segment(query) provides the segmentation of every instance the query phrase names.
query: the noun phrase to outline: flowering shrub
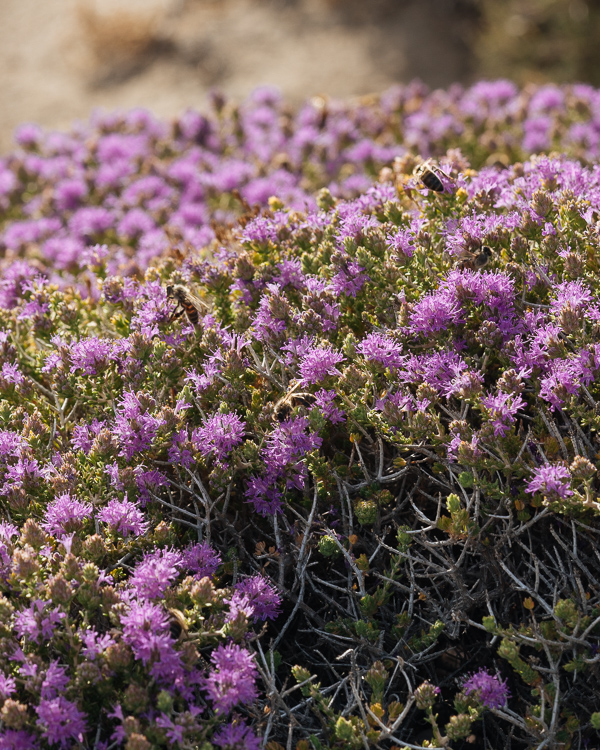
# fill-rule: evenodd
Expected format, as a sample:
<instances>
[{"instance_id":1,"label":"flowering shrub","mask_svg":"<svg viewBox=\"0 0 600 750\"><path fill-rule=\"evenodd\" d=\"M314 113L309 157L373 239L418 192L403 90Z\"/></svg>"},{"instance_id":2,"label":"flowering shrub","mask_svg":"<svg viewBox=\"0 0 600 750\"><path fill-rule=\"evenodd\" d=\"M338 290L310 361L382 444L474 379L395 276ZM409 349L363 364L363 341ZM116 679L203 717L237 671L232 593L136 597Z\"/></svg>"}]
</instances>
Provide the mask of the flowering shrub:
<instances>
[{"instance_id":1,"label":"flowering shrub","mask_svg":"<svg viewBox=\"0 0 600 750\"><path fill-rule=\"evenodd\" d=\"M141 112L100 117L64 136L24 126L0 174L4 255L0 285L0 639L0 748L257 748L261 743L338 748L422 744L423 710L437 746L471 735L499 749L513 736L524 745L556 746L595 736L594 700L600 629L600 582L597 577L600 327L600 173L594 165L597 91L582 86L517 90L506 81L429 94L416 84L389 92L370 105L308 104L293 116L272 92L263 90L236 109L217 99L211 117L188 113L170 128ZM439 154L448 189L432 193L414 176L418 152ZM179 317L166 286L185 283L200 320ZM526 156L554 146L561 154Z\"/></svg>"}]
</instances>

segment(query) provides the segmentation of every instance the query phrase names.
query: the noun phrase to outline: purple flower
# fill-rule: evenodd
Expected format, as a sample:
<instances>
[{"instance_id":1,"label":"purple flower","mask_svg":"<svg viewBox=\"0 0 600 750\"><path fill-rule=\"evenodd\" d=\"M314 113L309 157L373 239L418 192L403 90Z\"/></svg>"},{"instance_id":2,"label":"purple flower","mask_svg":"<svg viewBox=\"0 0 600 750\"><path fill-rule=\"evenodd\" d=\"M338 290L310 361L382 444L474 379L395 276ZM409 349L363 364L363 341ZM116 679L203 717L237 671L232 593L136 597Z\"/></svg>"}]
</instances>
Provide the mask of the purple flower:
<instances>
[{"instance_id":1,"label":"purple flower","mask_svg":"<svg viewBox=\"0 0 600 750\"><path fill-rule=\"evenodd\" d=\"M530 152L535 152L547 150L550 145L550 133L552 122L550 117L541 115L528 118L523 124L524 135L522 144L524 149Z\"/></svg>"},{"instance_id":2,"label":"purple flower","mask_svg":"<svg viewBox=\"0 0 600 750\"><path fill-rule=\"evenodd\" d=\"M139 508L139 504L131 502L126 499L123 500L113 499L98 513L98 519L103 522L107 523L114 531L121 534L126 537L131 533L136 537L145 533L149 527L149 523L144 520L144 515Z\"/></svg>"},{"instance_id":3,"label":"purple flower","mask_svg":"<svg viewBox=\"0 0 600 750\"><path fill-rule=\"evenodd\" d=\"M86 196L88 192L88 188L85 180L78 178L68 179L63 180L56 185L54 197L57 207L61 211L72 210L78 206L82 198Z\"/></svg>"},{"instance_id":4,"label":"purple flower","mask_svg":"<svg viewBox=\"0 0 600 750\"><path fill-rule=\"evenodd\" d=\"M329 390L321 389L314 394L315 399L314 408L317 408L325 419L329 421L333 424L342 423L345 421L345 411L337 408L333 403L336 396L337 395L335 390Z\"/></svg>"},{"instance_id":5,"label":"purple flower","mask_svg":"<svg viewBox=\"0 0 600 750\"><path fill-rule=\"evenodd\" d=\"M343 294L354 298L370 277L366 274L365 269L355 260L348 260L339 269L331 280L331 288L335 295Z\"/></svg>"},{"instance_id":6,"label":"purple flower","mask_svg":"<svg viewBox=\"0 0 600 750\"><path fill-rule=\"evenodd\" d=\"M540 380L540 397L550 403L552 411L562 408L568 395L576 395L579 391L583 373L581 360L561 359L554 359L549 363L547 373Z\"/></svg>"},{"instance_id":7,"label":"purple flower","mask_svg":"<svg viewBox=\"0 0 600 750\"><path fill-rule=\"evenodd\" d=\"M387 368L399 368L405 360L401 354L402 345L398 343L392 338L379 333L369 333L357 346L357 351L364 356L367 361L375 361Z\"/></svg>"},{"instance_id":8,"label":"purple flower","mask_svg":"<svg viewBox=\"0 0 600 750\"><path fill-rule=\"evenodd\" d=\"M281 425L275 428L267 440L267 445L263 455L267 469L271 474L282 475L286 469L291 468L294 474L298 472L303 475L305 473L299 462L307 453L320 447L323 441L318 435L306 431L310 428L308 421L305 417L289 418ZM296 486L299 490L303 488L303 481L296 481L295 477L291 477L288 483L288 487Z\"/></svg>"},{"instance_id":9,"label":"purple flower","mask_svg":"<svg viewBox=\"0 0 600 750\"><path fill-rule=\"evenodd\" d=\"M4 700L9 697L16 692L16 682L13 676L7 676L4 672L0 671L0 699Z\"/></svg>"},{"instance_id":10,"label":"purple flower","mask_svg":"<svg viewBox=\"0 0 600 750\"><path fill-rule=\"evenodd\" d=\"M259 739L247 725L241 719L236 719L230 723L221 727L211 738L212 744L225 750L259 750L261 744Z\"/></svg>"},{"instance_id":11,"label":"purple flower","mask_svg":"<svg viewBox=\"0 0 600 750\"><path fill-rule=\"evenodd\" d=\"M547 465L534 470L534 476L528 483L525 489L528 493L542 492L546 496L552 499L561 498L563 499L574 494L570 487L570 481L571 477L568 468L562 465Z\"/></svg>"},{"instance_id":12,"label":"purple flower","mask_svg":"<svg viewBox=\"0 0 600 750\"><path fill-rule=\"evenodd\" d=\"M194 430L192 434L192 441L197 449L207 456L214 454L217 461L222 464L233 449L242 442L246 423L235 413L222 414L218 412L208 419L203 426Z\"/></svg>"},{"instance_id":13,"label":"purple flower","mask_svg":"<svg viewBox=\"0 0 600 750\"><path fill-rule=\"evenodd\" d=\"M43 527L51 534L55 536L61 536L80 529L84 522L92 513L93 507L90 503L82 502L67 493L64 493L48 505L45 513Z\"/></svg>"},{"instance_id":14,"label":"purple flower","mask_svg":"<svg viewBox=\"0 0 600 750\"><path fill-rule=\"evenodd\" d=\"M0 746L1 750L37 750L39 747L38 740L31 734L24 730L14 730L6 728L0 731Z\"/></svg>"},{"instance_id":15,"label":"purple flower","mask_svg":"<svg viewBox=\"0 0 600 750\"><path fill-rule=\"evenodd\" d=\"M252 654L234 643L224 646L220 645L212 652L211 661L215 668L211 672L206 680L206 689L217 713L224 714L229 713L238 703L249 703L256 699L258 693L255 683L258 673Z\"/></svg>"},{"instance_id":16,"label":"purple flower","mask_svg":"<svg viewBox=\"0 0 600 750\"><path fill-rule=\"evenodd\" d=\"M117 415L113 429L113 433L119 441L122 447L120 454L129 461L136 452L140 452L149 448L160 427L165 421L161 418L153 416L149 413L149 405L154 405L154 400L145 396L143 405L139 395L131 391L126 391L117 409Z\"/></svg>"},{"instance_id":17,"label":"purple flower","mask_svg":"<svg viewBox=\"0 0 600 750\"><path fill-rule=\"evenodd\" d=\"M24 381L24 377L19 368L18 365L4 362L0 373L1 380L8 384L19 384Z\"/></svg>"},{"instance_id":18,"label":"purple flower","mask_svg":"<svg viewBox=\"0 0 600 750\"><path fill-rule=\"evenodd\" d=\"M0 430L0 456L5 457L16 457L20 456L22 447L24 443L24 439L22 435L16 432L4 430Z\"/></svg>"},{"instance_id":19,"label":"purple flower","mask_svg":"<svg viewBox=\"0 0 600 750\"><path fill-rule=\"evenodd\" d=\"M174 745L176 743L183 743L184 737L184 727L176 724L165 714L163 712L156 720L156 725L164 729L168 741L170 745Z\"/></svg>"},{"instance_id":20,"label":"purple flower","mask_svg":"<svg viewBox=\"0 0 600 750\"><path fill-rule=\"evenodd\" d=\"M86 714L78 709L75 704L61 696L50 700L42 698L36 710L38 717L37 724L41 727L43 735L51 745L59 744L62 749L71 746L70 740L76 740L83 741L83 733L86 728L85 718Z\"/></svg>"},{"instance_id":21,"label":"purple flower","mask_svg":"<svg viewBox=\"0 0 600 750\"><path fill-rule=\"evenodd\" d=\"M450 325L457 325L463 321L462 307L453 294L446 288L426 295L418 302L414 306L411 317L409 330L413 331L428 334L443 330L447 330Z\"/></svg>"},{"instance_id":22,"label":"purple flower","mask_svg":"<svg viewBox=\"0 0 600 750\"><path fill-rule=\"evenodd\" d=\"M123 628L123 641L131 646L135 656L145 664L149 662L155 652L166 646L171 647L172 639L169 633L169 618L166 612L160 605L149 602L133 600L128 612L120 617Z\"/></svg>"},{"instance_id":23,"label":"purple flower","mask_svg":"<svg viewBox=\"0 0 600 750\"><path fill-rule=\"evenodd\" d=\"M165 475L156 469L144 471L142 467L136 467L135 474L136 485L139 495L139 501L142 507L151 499L150 491L154 491L159 487L168 485L168 481Z\"/></svg>"},{"instance_id":24,"label":"purple flower","mask_svg":"<svg viewBox=\"0 0 600 750\"><path fill-rule=\"evenodd\" d=\"M15 142L24 147L33 147L37 145L42 141L44 135L40 126L34 123L24 123L15 130L14 136Z\"/></svg>"},{"instance_id":25,"label":"purple flower","mask_svg":"<svg viewBox=\"0 0 600 750\"><path fill-rule=\"evenodd\" d=\"M307 353L303 357L298 367L304 383L314 384L322 380L328 375L339 375L340 373L336 365L343 361L344 357L339 353L333 350L331 346L323 345L325 346L311 346Z\"/></svg>"},{"instance_id":26,"label":"purple flower","mask_svg":"<svg viewBox=\"0 0 600 750\"><path fill-rule=\"evenodd\" d=\"M168 458L170 463L182 466L189 469L193 463L193 459L191 451L192 445L189 438L188 428L183 429L174 433L172 437L172 443L169 449Z\"/></svg>"},{"instance_id":27,"label":"purple flower","mask_svg":"<svg viewBox=\"0 0 600 750\"><path fill-rule=\"evenodd\" d=\"M3 540L9 541L15 536L19 536L19 529L13 524L9 523L5 521L0 521L0 539L5 539Z\"/></svg>"},{"instance_id":28,"label":"purple flower","mask_svg":"<svg viewBox=\"0 0 600 750\"><path fill-rule=\"evenodd\" d=\"M129 583L139 596L150 599L156 599L162 596L167 587L171 585L178 576L183 564L184 558L181 552L167 549L160 549L146 554L141 562L137 564L131 577Z\"/></svg>"},{"instance_id":29,"label":"purple flower","mask_svg":"<svg viewBox=\"0 0 600 750\"><path fill-rule=\"evenodd\" d=\"M407 257L412 257L415 249L415 236L413 230L397 228L395 231L387 234L387 239L390 245L397 253Z\"/></svg>"},{"instance_id":30,"label":"purple flower","mask_svg":"<svg viewBox=\"0 0 600 750\"><path fill-rule=\"evenodd\" d=\"M257 512L264 514L276 512L280 509L282 496L276 484L284 478L286 489L304 489L307 472L307 468L302 460L307 453L320 447L323 439L311 432L307 432L309 425L307 418L299 417L288 419L268 436L266 446L262 454L265 464L266 472L264 476L250 478L246 492L246 499L253 504Z\"/></svg>"},{"instance_id":31,"label":"purple flower","mask_svg":"<svg viewBox=\"0 0 600 750\"><path fill-rule=\"evenodd\" d=\"M285 319L278 317L279 315L286 316L287 312L287 305L285 299L279 292L279 288L275 284L271 284L267 287L271 293L262 297L259 302L259 308L253 323L253 334L256 339L263 342L268 342L275 339L286 330L287 324Z\"/></svg>"},{"instance_id":32,"label":"purple flower","mask_svg":"<svg viewBox=\"0 0 600 750\"><path fill-rule=\"evenodd\" d=\"M236 592L246 596L253 609L253 617L258 620L275 619L279 613L281 602L281 598L273 586L267 579L260 575L256 575L248 578L236 584L234 588Z\"/></svg>"},{"instance_id":33,"label":"purple flower","mask_svg":"<svg viewBox=\"0 0 600 750\"><path fill-rule=\"evenodd\" d=\"M273 515L281 511L282 505L282 493L280 489L274 485L275 478L267 474L266 476L250 477L245 495L248 502L252 503L256 512L264 516L269 515Z\"/></svg>"},{"instance_id":34,"label":"purple flower","mask_svg":"<svg viewBox=\"0 0 600 750\"><path fill-rule=\"evenodd\" d=\"M15 615L15 622L14 627L19 637L27 636L31 641L40 642L41 640L48 641L52 638L56 626L66 615L57 608L52 610L46 611L47 602L37 599L31 605Z\"/></svg>"},{"instance_id":35,"label":"purple flower","mask_svg":"<svg viewBox=\"0 0 600 750\"><path fill-rule=\"evenodd\" d=\"M95 417L90 424L81 424L73 426L73 434L71 439L71 443L76 450L80 450L87 454L89 453L94 439L105 426L105 420L98 421Z\"/></svg>"},{"instance_id":36,"label":"purple flower","mask_svg":"<svg viewBox=\"0 0 600 750\"><path fill-rule=\"evenodd\" d=\"M99 163L118 163L122 160L134 160L149 153L147 135L128 135L117 132L107 134L100 139L97 146L97 156Z\"/></svg>"},{"instance_id":37,"label":"purple flower","mask_svg":"<svg viewBox=\"0 0 600 750\"><path fill-rule=\"evenodd\" d=\"M505 705L510 693L505 681L501 680L498 674L493 675L482 668L479 671L471 675L463 684L463 690L466 696L475 693L476 698L484 705L489 708L501 708Z\"/></svg>"},{"instance_id":38,"label":"purple flower","mask_svg":"<svg viewBox=\"0 0 600 750\"><path fill-rule=\"evenodd\" d=\"M211 577L216 571L221 562L221 556L206 542L193 544L182 550L183 558L183 568L188 570L194 573L196 578Z\"/></svg>"},{"instance_id":39,"label":"purple flower","mask_svg":"<svg viewBox=\"0 0 600 750\"><path fill-rule=\"evenodd\" d=\"M155 223L149 214L139 208L134 208L125 214L117 226L117 234L128 240L134 239L136 237L152 230L155 228Z\"/></svg>"},{"instance_id":40,"label":"purple flower","mask_svg":"<svg viewBox=\"0 0 600 750\"><path fill-rule=\"evenodd\" d=\"M87 238L102 233L112 226L114 222L113 216L109 210L98 206L82 207L74 213L69 221L69 229L75 237Z\"/></svg>"},{"instance_id":41,"label":"purple flower","mask_svg":"<svg viewBox=\"0 0 600 750\"><path fill-rule=\"evenodd\" d=\"M520 395L506 393L502 391L495 395L490 395L481 399L481 404L490 410L495 435L504 437L515 421L515 415L526 403Z\"/></svg>"},{"instance_id":42,"label":"purple flower","mask_svg":"<svg viewBox=\"0 0 600 750\"><path fill-rule=\"evenodd\" d=\"M580 280L569 282L565 282L555 285L552 290L554 299L551 302L551 309L559 313L561 308L568 304L572 307L579 308L589 305L592 301L593 297L592 293L586 284Z\"/></svg>"},{"instance_id":43,"label":"purple flower","mask_svg":"<svg viewBox=\"0 0 600 750\"><path fill-rule=\"evenodd\" d=\"M22 246L31 243L38 242L50 236L61 229L61 221L57 218L41 218L36 220L24 221L16 221L9 225L4 231L3 240L7 247L16 250Z\"/></svg>"},{"instance_id":44,"label":"purple flower","mask_svg":"<svg viewBox=\"0 0 600 750\"><path fill-rule=\"evenodd\" d=\"M70 349L70 354L72 365L70 371L73 373L80 369L86 374L91 375L97 374L98 370L106 367L111 350L111 345L108 340L95 337L91 337L74 343Z\"/></svg>"},{"instance_id":45,"label":"purple flower","mask_svg":"<svg viewBox=\"0 0 600 750\"><path fill-rule=\"evenodd\" d=\"M101 653L106 650L109 646L114 645L115 641L109 634L101 635L94 629L90 629L85 631L79 631L79 634L84 645L82 652L87 659L93 660Z\"/></svg>"},{"instance_id":46,"label":"purple flower","mask_svg":"<svg viewBox=\"0 0 600 750\"><path fill-rule=\"evenodd\" d=\"M41 689L41 698L51 700L55 698L60 694L64 692L69 682L69 678L66 673L66 668L59 665L57 660L50 663L43 681Z\"/></svg>"}]
</instances>

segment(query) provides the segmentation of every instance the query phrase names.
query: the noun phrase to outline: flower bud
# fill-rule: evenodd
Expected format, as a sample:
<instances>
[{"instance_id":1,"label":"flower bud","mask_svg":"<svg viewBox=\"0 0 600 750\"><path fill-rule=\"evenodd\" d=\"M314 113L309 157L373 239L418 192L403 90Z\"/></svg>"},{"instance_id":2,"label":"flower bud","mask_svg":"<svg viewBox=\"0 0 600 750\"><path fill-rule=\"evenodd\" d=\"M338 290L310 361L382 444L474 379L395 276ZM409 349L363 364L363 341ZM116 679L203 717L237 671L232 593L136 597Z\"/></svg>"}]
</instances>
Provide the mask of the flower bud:
<instances>
[{"instance_id":1,"label":"flower bud","mask_svg":"<svg viewBox=\"0 0 600 750\"><path fill-rule=\"evenodd\" d=\"M157 526L154 531L153 538L154 543L158 546L163 546L169 543L170 537L170 530L169 526L165 521L161 521Z\"/></svg>"},{"instance_id":2,"label":"flower bud","mask_svg":"<svg viewBox=\"0 0 600 750\"><path fill-rule=\"evenodd\" d=\"M329 535L325 535L319 540L318 547L319 552L325 557L330 557L337 556L341 553L338 546L333 538Z\"/></svg>"},{"instance_id":3,"label":"flower bud","mask_svg":"<svg viewBox=\"0 0 600 750\"><path fill-rule=\"evenodd\" d=\"M498 386L499 390L508 393L520 394L524 389L524 384L514 369L510 369L505 371L498 381Z\"/></svg>"},{"instance_id":4,"label":"flower bud","mask_svg":"<svg viewBox=\"0 0 600 750\"><path fill-rule=\"evenodd\" d=\"M398 156L394 159L393 166L393 171L399 175L411 175L415 169L423 160L420 156L416 156L408 152L402 156Z\"/></svg>"},{"instance_id":5,"label":"flower bud","mask_svg":"<svg viewBox=\"0 0 600 750\"><path fill-rule=\"evenodd\" d=\"M50 598L55 604L64 604L69 601L73 593L72 587L65 579L63 574L59 572L48 580L47 585Z\"/></svg>"},{"instance_id":6,"label":"flower bud","mask_svg":"<svg viewBox=\"0 0 600 750\"><path fill-rule=\"evenodd\" d=\"M519 235L513 237L510 244L510 251L512 255L518 256L528 252L528 243L526 239Z\"/></svg>"},{"instance_id":7,"label":"flower bud","mask_svg":"<svg viewBox=\"0 0 600 750\"><path fill-rule=\"evenodd\" d=\"M336 738L348 744L348 746L352 746L354 738L354 729L352 723L348 720L341 716L337 720L335 727L335 734Z\"/></svg>"},{"instance_id":8,"label":"flower bud","mask_svg":"<svg viewBox=\"0 0 600 750\"><path fill-rule=\"evenodd\" d=\"M481 456L481 451L471 442L461 441L458 447L457 453L459 462L464 465L475 465Z\"/></svg>"},{"instance_id":9,"label":"flower bud","mask_svg":"<svg viewBox=\"0 0 600 750\"><path fill-rule=\"evenodd\" d=\"M14 551L12 559L12 566L13 574L19 579L25 580L38 572L40 568L37 558L37 554L33 548L26 544L22 549L18 549Z\"/></svg>"},{"instance_id":10,"label":"flower bud","mask_svg":"<svg viewBox=\"0 0 600 750\"><path fill-rule=\"evenodd\" d=\"M540 217L545 217L552 210L553 204L551 196L545 191L539 188L538 190L534 191L530 205L533 211Z\"/></svg>"},{"instance_id":11,"label":"flower bud","mask_svg":"<svg viewBox=\"0 0 600 750\"><path fill-rule=\"evenodd\" d=\"M484 320L475 335L476 340L481 346L489 348L497 347L502 342L502 335L497 324L494 321Z\"/></svg>"},{"instance_id":12,"label":"flower bud","mask_svg":"<svg viewBox=\"0 0 600 750\"><path fill-rule=\"evenodd\" d=\"M94 662L86 660L78 665L76 673L76 684L81 688L85 688L94 685L100 680L101 676L100 670Z\"/></svg>"},{"instance_id":13,"label":"flower bud","mask_svg":"<svg viewBox=\"0 0 600 750\"><path fill-rule=\"evenodd\" d=\"M335 206L336 200L331 193L328 188L323 188L316 194L316 201L318 206L320 210L326 211Z\"/></svg>"},{"instance_id":14,"label":"flower bud","mask_svg":"<svg viewBox=\"0 0 600 750\"><path fill-rule=\"evenodd\" d=\"M158 695L156 704L159 711L169 714L173 711L173 698L167 690L161 690Z\"/></svg>"},{"instance_id":15,"label":"flower bud","mask_svg":"<svg viewBox=\"0 0 600 750\"><path fill-rule=\"evenodd\" d=\"M561 309L558 318L559 325L566 334L575 333L582 329L583 316L583 312L581 309L573 307L570 302L566 302Z\"/></svg>"},{"instance_id":16,"label":"flower bud","mask_svg":"<svg viewBox=\"0 0 600 750\"><path fill-rule=\"evenodd\" d=\"M429 681L425 681L415 690L414 695L417 707L422 710L431 708L434 704L440 691L439 687L432 685Z\"/></svg>"},{"instance_id":17,"label":"flower bud","mask_svg":"<svg viewBox=\"0 0 600 750\"><path fill-rule=\"evenodd\" d=\"M124 670L130 665L132 655L130 649L125 643L118 643L111 645L106 649L105 656L107 663L112 669L119 670Z\"/></svg>"},{"instance_id":18,"label":"flower bud","mask_svg":"<svg viewBox=\"0 0 600 750\"><path fill-rule=\"evenodd\" d=\"M131 683L125 691L123 698L123 704L127 711L134 713L140 713L146 709L148 702L148 692L145 688L135 683Z\"/></svg>"},{"instance_id":19,"label":"flower bud","mask_svg":"<svg viewBox=\"0 0 600 750\"><path fill-rule=\"evenodd\" d=\"M215 589L210 577L205 577L193 584L190 593L190 595L193 602L201 607L214 603L215 599Z\"/></svg>"},{"instance_id":20,"label":"flower bud","mask_svg":"<svg viewBox=\"0 0 600 750\"><path fill-rule=\"evenodd\" d=\"M355 504L354 509L357 520L361 526L374 524L377 518L378 508L377 503L372 500L360 500Z\"/></svg>"},{"instance_id":21,"label":"flower bud","mask_svg":"<svg viewBox=\"0 0 600 750\"><path fill-rule=\"evenodd\" d=\"M580 256L573 252L569 252L564 256L565 274L572 278L577 278L582 275L585 267L585 261Z\"/></svg>"},{"instance_id":22,"label":"flower bud","mask_svg":"<svg viewBox=\"0 0 600 750\"><path fill-rule=\"evenodd\" d=\"M482 385L479 377L477 373L471 372L470 371L463 374L460 379L460 385L456 392L458 396L464 399L474 398L480 394L482 390Z\"/></svg>"},{"instance_id":23,"label":"flower bud","mask_svg":"<svg viewBox=\"0 0 600 750\"><path fill-rule=\"evenodd\" d=\"M102 559L107 550L103 539L99 534L95 534L85 539L82 552L84 558L94 561L98 561Z\"/></svg>"},{"instance_id":24,"label":"flower bud","mask_svg":"<svg viewBox=\"0 0 600 750\"><path fill-rule=\"evenodd\" d=\"M595 475L596 471L596 468L593 463L583 456L576 456L570 466L569 469L573 477L577 479L587 479Z\"/></svg>"},{"instance_id":25,"label":"flower bud","mask_svg":"<svg viewBox=\"0 0 600 750\"><path fill-rule=\"evenodd\" d=\"M235 276L245 281L250 281L253 277L255 273L255 268L248 253L244 252L237 257L235 265Z\"/></svg>"},{"instance_id":26,"label":"flower bud","mask_svg":"<svg viewBox=\"0 0 600 750\"><path fill-rule=\"evenodd\" d=\"M386 680L388 676L388 672L382 661L375 661L365 676L365 679L373 691L373 700L370 702L381 702L385 686Z\"/></svg>"},{"instance_id":27,"label":"flower bud","mask_svg":"<svg viewBox=\"0 0 600 750\"><path fill-rule=\"evenodd\" d=\"M450 740L456 740L469 735L471 728L472 721L470 716L466 714L461 714L452 716L449 722L445 727L446 733Z\"/></svg>"},{"instance_id":28,"label":"flower bud","mask_svg":"<svg viewBox=\"0 0 600 750\"><path fill-rule=\"evenodd\" d=\"M437 389L432 386L428 383L421 383L418 387L416 392L416 396L417 400L421 401L426 400L431 404L438 402L438 393Z\"/></svg>"},{"instance_id":29,"label":"flower bud","mask_svg":"<svg viewBox=\"0 0 600 750\"><path fill-rule=\"evenodd\" d=\"M109 429L102 429L94 439L90 451L90 456L106 457L107 458L117 453L118 448L114 435Z\"/></svg>"},{"instance_id":30,"label":"flower bud","mask_svg":"<svg viewBox=\"0 0 600 750\"><path fill-rule=\"evenodd\" d=\"M21 542L32 547L37 550L43 546L45 542L46 533L33 518L28 518L23 527L21 535Z\"/></svg>"},{"instance_id":31,"label":"flower bud","mask_svg":"<svg viewBox=\"0 0 600 750\"><path fill-rule=\"evenodd\" d=\"M232 621L231 620L224 625L223 630L226 635L232 638L234 642L239 642L246 636L248 629L248 617L245 612L240 610Z\"/></svg>"},{"instance_id":32,"label":"flower bud","mask_svg":"<svg viewBox=\"0 0 600 750\"><path fill-rule=\"evenodd\" d=\"M0 711L0 717L4 724L9 727L16 730L24 728L27 723L27 706L24 704L10 698L8 698Z\"/></svg>"},{"instance_id":33,"label":"flower bud","mask_svg":"<svg viewBox=\"0 0 600 750\"><path fill-rule=\"evenodd\" d=\"M145 736L134 731L129 737L127 742L125 746L125 750L151 750L152 745L146 738Z\"/></svg>"},{"instance_id":34,"label":"flower bud","mask_svg":"<svg viewBox=\"0 0 600 750\"><path fill-rule=\"evenodd\" d=\"M63 563L61 567L67 580L71 580L75 579L79 580L80 572L79 562L73 553L68 553L64 559Z\"/></svg>"}]
</instances>

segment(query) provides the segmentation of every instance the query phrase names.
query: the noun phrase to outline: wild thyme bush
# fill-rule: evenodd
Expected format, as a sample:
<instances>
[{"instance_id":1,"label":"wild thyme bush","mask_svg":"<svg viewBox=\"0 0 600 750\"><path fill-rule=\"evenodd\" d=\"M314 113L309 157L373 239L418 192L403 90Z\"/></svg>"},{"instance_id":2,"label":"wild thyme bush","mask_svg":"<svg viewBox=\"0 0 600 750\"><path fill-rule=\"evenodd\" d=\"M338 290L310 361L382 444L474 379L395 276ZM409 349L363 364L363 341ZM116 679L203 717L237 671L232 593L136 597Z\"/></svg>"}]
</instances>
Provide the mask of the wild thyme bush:
<instances>
[{"instance_id":1,"label":"wild thyme bush","mask_svg":"<svg viewBox=\"0 0 600 750\"><path fill-rule=\"evenodd\" d=\"M0 524L0 748L128 748L273 748L459 746L464 739L486 747L577 747L596 739L600 585L597 575L600 327L599 260L600 172L571 157L594 159L598 92L585 87L516 90L506 81L429 94L416 84L390 92L371 105L308 104L294 115L270 92L261 92L235 110L218 100L210 118L189 113L170 128L142 112L100 117L64 136L21 129L20 149L2 162L4 264L1 278ZM412 174L421 154L444 152L446 192L432 193ZM166 286L184 283L198 299L199 325L175 316ZM516 157L552 145L571 155L533 156L503 168ZM527 140L539 117L546 120L545 142Z\"/></svg>"}]
</instances>

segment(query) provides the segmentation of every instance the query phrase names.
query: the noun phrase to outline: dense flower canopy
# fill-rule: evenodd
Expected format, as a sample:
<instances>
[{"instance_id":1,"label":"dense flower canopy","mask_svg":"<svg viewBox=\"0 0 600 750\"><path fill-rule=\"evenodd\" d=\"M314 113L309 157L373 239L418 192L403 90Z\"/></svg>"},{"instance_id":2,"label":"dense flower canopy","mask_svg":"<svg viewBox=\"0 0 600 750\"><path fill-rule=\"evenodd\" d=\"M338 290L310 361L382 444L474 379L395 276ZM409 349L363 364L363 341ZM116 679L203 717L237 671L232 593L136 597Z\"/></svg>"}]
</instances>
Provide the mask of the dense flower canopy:
<instances>
[{"instance_id":1,"label":"dense flower canopy","mask_svg":"<svg viewBox=\"0 0 600 750\"><path fill-rule=\"evenodd\" d=\"M275 91L264 88L236 107L216 96L210 114L187 112L169 126L143 111L99 115L63 134L23 125L14 151L0 160L0 633L0 747L77 748L257 748L259 743L318 740L324 748L414 744L425 712L443 741L479 732L529 743L566 743L578 730L591 742L600 594L597 576L600 330L600 138L600 92L585 86L517 88L502 80L432 92L416 82L362 102L310 101L294 113ZM429 155L445 190L428 190L414 170Z\"/></svg>"}]
</instances>

